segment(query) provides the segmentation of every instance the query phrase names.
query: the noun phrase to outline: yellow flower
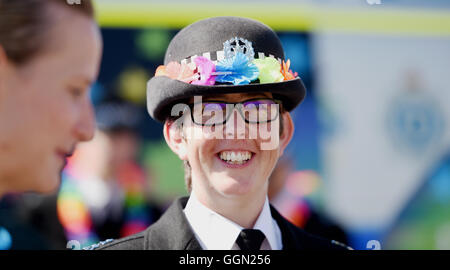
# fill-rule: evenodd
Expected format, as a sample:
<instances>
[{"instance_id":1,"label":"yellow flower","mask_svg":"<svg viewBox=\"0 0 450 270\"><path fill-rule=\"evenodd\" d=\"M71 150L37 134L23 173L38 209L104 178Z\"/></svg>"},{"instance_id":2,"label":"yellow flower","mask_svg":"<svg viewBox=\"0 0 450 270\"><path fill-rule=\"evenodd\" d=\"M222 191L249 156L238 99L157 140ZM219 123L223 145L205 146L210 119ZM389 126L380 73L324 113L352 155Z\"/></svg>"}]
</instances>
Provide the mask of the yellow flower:
<instances>
[{"instance_id":1,"label":"yellow flower","mask_svg":"<svg viewBox=\"0 0 450 270\"><path fill-rule=\"evenodd\" d=\"M275 58L269 57L267 57L263 59L256 59L252 62L258 67L259 71L259 79L260 83L268 83L281 82L285 79L281 72L281 65Z\"/></svg>"}]
</instances>

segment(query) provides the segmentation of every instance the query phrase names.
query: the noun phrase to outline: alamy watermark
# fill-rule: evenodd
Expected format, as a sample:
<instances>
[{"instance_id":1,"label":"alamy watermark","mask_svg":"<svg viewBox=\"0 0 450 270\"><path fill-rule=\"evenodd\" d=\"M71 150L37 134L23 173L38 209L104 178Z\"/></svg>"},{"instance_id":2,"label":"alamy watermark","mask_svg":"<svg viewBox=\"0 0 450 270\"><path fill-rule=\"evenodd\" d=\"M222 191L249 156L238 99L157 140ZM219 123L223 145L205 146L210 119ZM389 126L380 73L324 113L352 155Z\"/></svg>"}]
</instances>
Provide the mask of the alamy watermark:
<instances>
[{"instance_id":1,"label":"alamy watermark","mask_svg":"<svg viewBox=\"0 0 450 270\"><path fill-rule=\"evenodd\" d=\"M67 242L66 247L67 249L74 250L79 250L81 249L81 245L79 241L75 240L71 240Z\"/></svg>"},{"instance_id":2,"label":"alamy watermark","mask_svg":"<svg viewBox=\"0 0 450 270\"><path fill-rule=\"evenodd\" d=\"M366 2L370 5L376 5L374 4L379 5L381 4L381 0L366 0Z\"/></svg>"},{"instance_id":3,"label":"alamy watermark","mask_svg":"<svg viewBox=\"0 0 450 270\"><path fill-rule=\"evenodd\" d=\"M381 245L380 241L376 240L369 240L366 244L366 248L370 250L381 250Z\"/></svg>"},{"instance_id":4,"label":"alamy watermark","mask_svg":"<svg viewBox=\"0 0 450 270\"><path fill-rule=\"evenodd\" d=\"M175 125L181 128L185 138L190 139L256 139L260 141L260 150L272 150L278 148L279 144L280 128L280 109L279 104L261 104L256 108L251 106L245 107L241 104L226 104L225 110L220 106L212 106L207 110L203 110L202 96L194 96L194 102L193 111L191 111L191 106L181 103L177 104L172 107L171 114L172 117L178 117L175 121Z\"/></svg>"},{"instance_id":5,"label":"alamy watermark","mask_svg":"<svg viewBox=\"0 0 450 270\"><path fill-rule=\"evenodd\" d=\"M78 4L76 5L81 5L81 0L66 0L67 4L71 5Z\"/></svg>"}]
</instances>

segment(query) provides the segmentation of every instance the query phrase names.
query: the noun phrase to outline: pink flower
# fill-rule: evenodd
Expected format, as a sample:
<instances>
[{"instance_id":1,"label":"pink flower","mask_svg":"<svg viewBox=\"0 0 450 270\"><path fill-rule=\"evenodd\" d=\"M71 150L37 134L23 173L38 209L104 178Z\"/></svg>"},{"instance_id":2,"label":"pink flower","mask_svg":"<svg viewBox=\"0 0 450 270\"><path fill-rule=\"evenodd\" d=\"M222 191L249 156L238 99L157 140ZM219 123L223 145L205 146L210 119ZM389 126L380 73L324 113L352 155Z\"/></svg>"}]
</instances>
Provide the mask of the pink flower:
<instances>
[{"instance_id":1,"label":"pink flower","mask_svg":"<svg viewBox=\"0 0 450 270\"><path fill-rule=\"evenodd\" d=\"M194 61L197 67L198 72L200 73L199 80L195 80L191 83L197 85L214 85L215 83L215 77L217 77L211 74L216 71L215 70L215 65L212 61L205 57L201 56L194 58Z\"/></svg>"}]
</instances>

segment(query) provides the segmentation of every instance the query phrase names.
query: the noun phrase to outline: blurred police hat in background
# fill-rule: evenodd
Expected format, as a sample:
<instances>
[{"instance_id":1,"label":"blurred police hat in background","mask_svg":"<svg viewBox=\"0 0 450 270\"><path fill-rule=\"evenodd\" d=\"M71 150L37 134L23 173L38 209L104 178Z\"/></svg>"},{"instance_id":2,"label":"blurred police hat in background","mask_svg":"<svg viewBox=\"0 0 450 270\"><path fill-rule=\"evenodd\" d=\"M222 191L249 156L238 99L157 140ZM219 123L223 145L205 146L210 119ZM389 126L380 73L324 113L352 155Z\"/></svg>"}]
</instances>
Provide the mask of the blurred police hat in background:
<instances>
[{"instance_id":1,"label":"blurred police hat in background","mask_svg":"<svg viewBox=\"0 0 450 270\"><path fill-rule=\"evenodd\" d=\"M142 116L138 107L134 104L115 98L103 101L96 106L95 111L96 115L97 127L101 130L108 132L125 131L136 131L141 120Z\"/></svg>"}]
</instances>

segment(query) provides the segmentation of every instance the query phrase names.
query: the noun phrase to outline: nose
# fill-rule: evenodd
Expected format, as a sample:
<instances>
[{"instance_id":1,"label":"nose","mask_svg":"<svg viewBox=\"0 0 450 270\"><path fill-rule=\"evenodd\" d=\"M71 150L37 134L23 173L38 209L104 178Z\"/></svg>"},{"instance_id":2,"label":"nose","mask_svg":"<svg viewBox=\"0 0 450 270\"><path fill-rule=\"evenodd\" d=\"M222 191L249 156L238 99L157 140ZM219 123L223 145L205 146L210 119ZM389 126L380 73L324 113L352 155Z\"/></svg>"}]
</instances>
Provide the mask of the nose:
<instances>
[{"instance_id":1,"label":"nose","mask_svg":"<svg viewBox=\"0 0 450 270\"><path fill-rule=\"evenodd\" d=\"M226 138L229 139L246 139L245 137L248 132L247 133L248 126L243 118L236 108L234 108L232 113L227 121L225 126L225 130Z\"/></svg>"},{"instance_id":2,"label":"nose","mask_svg":"<svg viewBox=\"0 0 450 270\"><path fill-rule=\"evenodd\" d=\"M95 127L96 123L95 118L93 105L89 99L86 99L86 100L81 108L81 112L75 128L75 134L76 138L80 141L88 141L92 139L94 135L95 131Z\"/></svg>"}]
</instances>

